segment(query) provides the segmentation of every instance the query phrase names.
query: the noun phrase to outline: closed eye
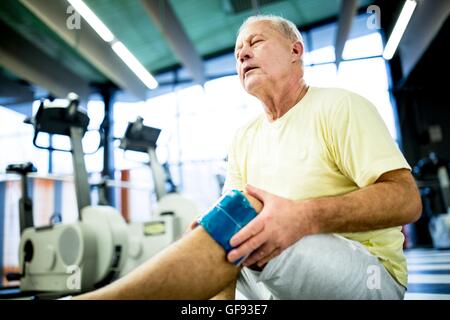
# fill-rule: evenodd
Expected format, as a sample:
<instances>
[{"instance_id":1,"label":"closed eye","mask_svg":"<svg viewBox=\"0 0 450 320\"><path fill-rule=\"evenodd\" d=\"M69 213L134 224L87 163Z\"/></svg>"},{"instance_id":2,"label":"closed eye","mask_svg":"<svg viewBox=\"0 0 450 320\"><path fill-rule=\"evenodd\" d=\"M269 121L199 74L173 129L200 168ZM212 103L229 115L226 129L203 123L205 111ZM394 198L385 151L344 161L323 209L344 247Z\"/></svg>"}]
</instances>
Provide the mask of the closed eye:
<instances>
[{"instance_id":1,"label":"closed eye","mask_svg":"<svg viewBox=\"0 0 450 320\"><path fill-rule=\"evenodd\" d=\"M258 43L263 41L263 39L251 39L250 46L252 46ZM239 56L240 50L242 47L238 49L235 54L237 60L238 58L239 60Z\"/></svg>"},{"instance_id":2,"label":"closed eye","mask_svg":"<svg viewBox=\"0 0 450 320\"><path fill-rule=\"evenodd\" d=\"M264 41L262 39L258 39L253 41L252 41L251 45L255 45L254 44Z\"/></svg>"}]
</instances>

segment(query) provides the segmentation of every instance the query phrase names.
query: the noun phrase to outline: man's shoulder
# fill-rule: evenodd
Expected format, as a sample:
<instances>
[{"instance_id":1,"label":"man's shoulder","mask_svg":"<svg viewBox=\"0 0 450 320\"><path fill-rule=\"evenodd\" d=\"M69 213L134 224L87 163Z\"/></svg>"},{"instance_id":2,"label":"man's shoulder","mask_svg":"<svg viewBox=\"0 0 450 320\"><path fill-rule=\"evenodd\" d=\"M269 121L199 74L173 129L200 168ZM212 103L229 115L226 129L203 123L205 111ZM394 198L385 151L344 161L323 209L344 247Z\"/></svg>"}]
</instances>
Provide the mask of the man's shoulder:
<instances>
[{"instance_id":1,"label":"man's shoulder","mask_svg":"<svg viewBox=\"0 0 450 320\"><path fill-rule=\"evenodd\" d=\"M331 101L336 103L337 102L341 102L342 100L351 99L358 99L362 97L358 94L352 91L343 88L333 87L315 87L313 88L314 92L314 95L316 99L322 99Z\"/></svg>"},{"instance_id":2,"label":"man's shoulder","mask_svg":"<svg viewBox=\"0 0 450 320\"><path fill-rule=\"evenodd\" d=\"M320 109L325 112L338 112L344 110L350 111L351 110L360 109L358 110L374 107L372 103L368 100L359 94L355 92L343 88L331 87L325 88L314 88L314 96L313 103L316 107L320 106Z\"/></svg>"}]
</instances>

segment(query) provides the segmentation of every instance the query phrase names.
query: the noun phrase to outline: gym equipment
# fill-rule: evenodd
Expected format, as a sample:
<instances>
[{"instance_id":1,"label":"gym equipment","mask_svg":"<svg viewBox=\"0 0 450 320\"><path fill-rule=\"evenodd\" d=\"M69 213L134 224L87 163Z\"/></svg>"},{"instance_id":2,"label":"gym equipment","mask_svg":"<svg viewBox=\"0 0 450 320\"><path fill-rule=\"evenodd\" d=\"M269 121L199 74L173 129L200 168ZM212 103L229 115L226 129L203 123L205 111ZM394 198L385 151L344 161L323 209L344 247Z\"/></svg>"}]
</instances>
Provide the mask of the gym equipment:
<instances>
[{"instance_id":1,"label":"gym equipment","mask_svg":"<svg viewBox=\"0 0 450 320\"><path fill-rule=\"evenodd\" d=\"M28 162L23 164L12 164L7 166L6 171L8 173L14 173L20 175L21 179L21 191L22 195L19 201L19 213L20 231L21 235L25 229L34 226L33 218L33 214L32 201L28 194L28 190L27 175L32 172L36 172L36 168L34 166L31 162Z\"/></svg>"},{"instance_id":2,"label":"gym equipment","mask_svg":"<svg viewBox=\"0 0 450 320\"><path fill-rule=\"evenodd\" d=\"M156 128L143 125L143 118L138 117L136 121L129 123L122 139L119 147L124 150L147 153L150 160L149 164L152 174L157 201L156 217L144 223L130 223L129 228L129 256L126 265L123 270L122 275L127 273L178 239L200 212L199 208L190 200L175 192L176 188L173 183L168 172L168 168L163 166L158 160L156 154L156 143L161 130Z\"/></svg>"},{"instance_id":3,"label":"gym equipment","mask_svg":"<svg viewBox=\"0 0 450 320\"><path fill-rule=\"evenodd\" d=\"M124 150L129 150L139 152L148 153L150 168L152 173L157 200L162 199L167 194L166 181L166 173L162 165L158 161L156 154L156 143L160 134L161 129L145 126L142 117L138 117L134 122L128 124L123 138L121 139L119 147Z\"/></svg>"},{"instance_id":4,"label":"gym equipment","mask_svg":"<svg viewBox=\"0 0 450 320\"><path fill-rule=\"evenodd\" d=\"M416 240L420 240L424 239L423 234L429 236L425 239L430 239L427 244L432 242L433 248L444 249L450 249L450 185L449 181L450 161L441 158L434 152L430 152L428 156L418 161L413 169L413 173L417 181L422 200L424 213L419 220L415 224Z\"/></svg>"},{"instance_id":5,"label":"gym equipment","mask_svg":"<svg viewBox=\"0 0 450 320\"><path fill-rule=\"evenodd\" d=\"M420 187L431 187L436 190L437 194L436 195L437 199L433 209L436 212L445 212L449 210L450 206L450 188L449 181L450 161L441 158L434 152L430 152L428 156L418 161L418 162L413 168L413 174L420 183Z\"/></svg>"},{"instance_id":6,"label":"gym equipment","mask_svg":"<svg viewBox=\"0 0 450 320\"><path fill-rule=\"evenodd\" d=\"M20 285L22 292L59 292L63 294L75 293L88 291L102 286L117 278L124 266L128 251L127 226L124 220L118 211L109 206L90 206L90 188L88 182L88 175L86 171L82 146L82 138L87 129L89 119L85 111L79 107L79 100L76 94L70 93L66 100L42 101L35 116L25 121L32 124L34 128L33 144L37 147L42 149L72 152L78 212L78 221L70 224L54 224L42 227L33 227L33 220L31 206L31 200L27 198L25 186L21 202L21 236L19 248L19 260L21 268ZM66 136L70 138L71 150L63 150L37 144L37 137L41 132ZM22 182L25 181L29 166L22 169L11 166L10 171L22 173Z\"/></svg>"}]
</instances>

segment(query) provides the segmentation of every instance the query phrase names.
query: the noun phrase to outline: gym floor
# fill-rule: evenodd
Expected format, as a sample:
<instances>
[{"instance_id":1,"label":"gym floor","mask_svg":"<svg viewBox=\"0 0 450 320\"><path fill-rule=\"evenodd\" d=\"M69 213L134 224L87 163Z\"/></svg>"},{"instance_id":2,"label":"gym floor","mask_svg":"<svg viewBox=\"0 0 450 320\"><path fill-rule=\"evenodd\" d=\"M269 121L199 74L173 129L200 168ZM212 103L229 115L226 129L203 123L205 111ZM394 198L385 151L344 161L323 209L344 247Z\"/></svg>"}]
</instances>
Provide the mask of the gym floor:
<instances>
[{"instance_id":1,"label":"gym floor","mask_svg":"<svg viewBox=\"0 0 450 320\"><path fill-rule=\"evenodd\" d=\"M405 296L405 300L413 300L417 299L424 300L450 300L450 250L422 249L405 250L408 262L408 290Z\"/></svg>"}]
</instances>

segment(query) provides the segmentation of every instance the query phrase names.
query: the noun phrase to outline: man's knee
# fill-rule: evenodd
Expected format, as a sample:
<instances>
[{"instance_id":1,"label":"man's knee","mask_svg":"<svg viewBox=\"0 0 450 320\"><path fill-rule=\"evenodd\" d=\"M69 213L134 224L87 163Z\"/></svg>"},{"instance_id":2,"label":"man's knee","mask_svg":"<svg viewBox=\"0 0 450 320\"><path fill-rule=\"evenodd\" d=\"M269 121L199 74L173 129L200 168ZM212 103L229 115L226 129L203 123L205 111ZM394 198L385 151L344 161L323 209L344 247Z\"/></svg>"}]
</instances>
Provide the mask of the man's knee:
<instances>
[{"instance_id":1,"label":"man's knee","mask_svg":"<svg viewBox=\"0 0 450 320\"><path fill-rule=\"evenodd\" d=\"M254 218L256 217L257 213L255 209L244 194L237 190L231 190L219 199L215 206L206 214L200 218L198 222L215 241L221 245L226 252L228 252L233 249L230 243L230 239Z\"/></svg>"}]
</instances>

